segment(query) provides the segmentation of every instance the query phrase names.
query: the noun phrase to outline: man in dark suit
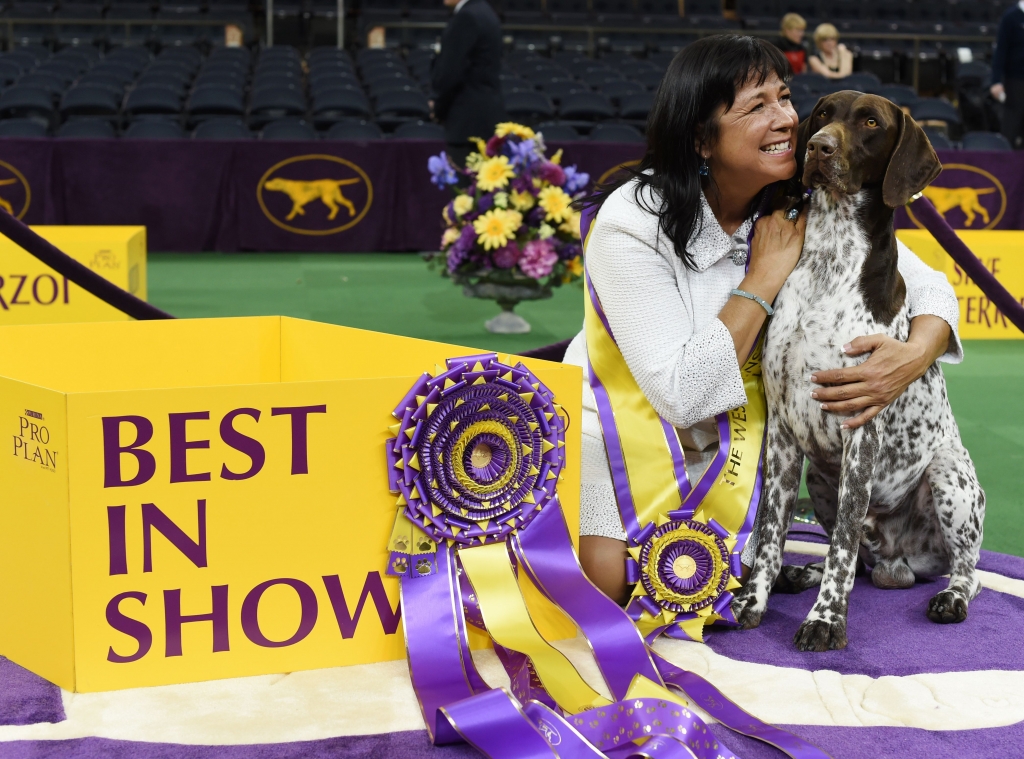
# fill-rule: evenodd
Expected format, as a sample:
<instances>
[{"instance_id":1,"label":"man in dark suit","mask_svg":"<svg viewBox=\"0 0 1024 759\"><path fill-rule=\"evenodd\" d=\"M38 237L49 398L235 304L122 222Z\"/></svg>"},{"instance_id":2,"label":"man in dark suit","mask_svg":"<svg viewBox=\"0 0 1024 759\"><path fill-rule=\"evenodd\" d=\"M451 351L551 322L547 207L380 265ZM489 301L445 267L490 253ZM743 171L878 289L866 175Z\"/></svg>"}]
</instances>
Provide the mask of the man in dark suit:
<instances>
[{"instance_id":1,"label":"man in dark suit","mask_svg":"<svg viewBox=\"0 0 1024 759\"><path fill-rule=\"evenodd\" d=\"M1024 134L1024 1L1016 4L1006 11L1001 20L992 62L992 78L991 93L995 99L1005 103L1002 132L1015 148L1021 148L1019 140Z\"/></svg>"},{"instance_id":2,"label":"man in dark suit","mask_svg":"<svg viewBox=\"0 0 1024 759\"><path fill-rule=\"evenodd\" d=\"M443 33L440 52L434 62L432 73L432 86L436 96L434 111L437 118L444 123L449 156L461 169L472 146L468 139L476 136L485 140L492 135L496 124L506 119L499 77L502 51L502 36L499 18L486 0L444 0L445 5L454 8L453 16Z\"/></svg>"}]
</instances>

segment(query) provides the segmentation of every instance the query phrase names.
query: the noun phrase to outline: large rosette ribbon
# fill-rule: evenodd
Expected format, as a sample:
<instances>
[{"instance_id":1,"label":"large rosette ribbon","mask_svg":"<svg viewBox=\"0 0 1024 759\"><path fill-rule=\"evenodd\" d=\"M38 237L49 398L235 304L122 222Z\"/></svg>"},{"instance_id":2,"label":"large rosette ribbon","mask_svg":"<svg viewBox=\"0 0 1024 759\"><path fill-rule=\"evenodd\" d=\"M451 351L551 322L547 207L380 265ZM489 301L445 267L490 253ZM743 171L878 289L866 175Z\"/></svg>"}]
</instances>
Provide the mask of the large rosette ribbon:
<instances>
[{"instance_id":1,"label":"large rosette ribbon","mask_svg":"<svg viewBox=\"0 0 1024 759\"><path fill-rule=\"evenodd\" d=\"M388 573L401 577L401 602L411 676L433 742L468 741L489 757L688 757L729 759L735 756L711 734L680 693L684 688L723 724L776 745L796 757L824 757L818 750L745 714L708 683L652 654L630 617L587 580L580 569L561 510L556 487L565 464L566 417L550 390L524 364L508 365L492 353L450 359L433 374L420 377L392 413L397 422L386 445L390 488L398 496L395 526L389 542ZM593 652L611 698L587 684L567 657L541 635L521 592L520 573L577 624ZM698 583L718 582L705 554L717 544L702 532L703 538L681 543L666 540L655 561L675 568L690 584L657 592L699 594ZM511 680L512 692L491 688L477 672L469 647L469 625L487 632Z\"/></svg>"}]
</instances>

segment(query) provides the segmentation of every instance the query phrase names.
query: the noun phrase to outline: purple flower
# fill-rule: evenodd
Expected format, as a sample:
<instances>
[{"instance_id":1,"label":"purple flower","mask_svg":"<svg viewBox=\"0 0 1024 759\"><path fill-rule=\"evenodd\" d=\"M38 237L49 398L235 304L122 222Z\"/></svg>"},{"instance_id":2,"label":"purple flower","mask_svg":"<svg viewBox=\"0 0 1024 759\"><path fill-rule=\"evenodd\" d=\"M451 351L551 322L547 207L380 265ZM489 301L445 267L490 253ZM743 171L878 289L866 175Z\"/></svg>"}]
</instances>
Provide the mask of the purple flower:
<instances>
[{"instance_id":1,"label":"purple flower","mask_svg":"<svg viewBox=\"0 0 1024 759\"><path fill-rule=\"evenodd\" d=\"M544 209L536 205L527 215L527 221L531 227L538 227L544 220L546 213Z\"/></svg>"},{"instance_id":2,"label":"purple flower","mask_svg":"<svg viewBox=\"0 0 1024 759\"><path fill-rule=\"evenodd\" d=\"M504 153L510 158L510 162L513 167L522 171L526 171L543 160L536 152L536 142L532 139L518 141L509 140L506 144Z\"/></svg>"},{"instance_id":3,"label":"purple flower","mask_svg":"<svg viewBox=\"0 0 1024 759\"><path fill-rule=\"evenodd\" d=\"M510 269L514 267L518 261L521 254L516 241L510 241L508 244L494 251L492 258L494 264L497 268L504 269Z\"/></svg>"},{"instance_id":4,"label":"purple flower","mask_svg":"<svg viewBox=\"0 0 1024 759\"><path fill-rule=\"evenodd\" d=\"M481 196L477 202L477 211L480 213L484 213L491 209L494 202L493 193L486 193Z\"/></svg>"},{"instance_id":5,"label":"purple flower","mask_svg":"<svg viewBox=\"0 0 1024 759\"><path fill-rule=\"evenodd\" d=\"M563 189L569 194L573 195L585 188L589 181L590 177L588 173L578 171L576 165L564 168L565 182Z\"/></svg>"},{"instance_id":6,"label":"purple flower","mask_svg":"<svg viewBox=\"0 0 1024 759\"><path fill-rule=\"evenodd\" d=\"M527 275L536 279L540 279L550 274L554 265L558 260L558 256L553 249L551 243L547 240L532 240L525 245L518 263L521 270Z\"/></svg>"},{"instance_id":7,"label":"purple flower","mask_svg":"<svg viewBox=\"0 0 1024 759\"><path fill-rule=\"evenodd\" d=\"M511 188L521 193L528 192L535 193L531 179L523 174L514 178L511 182Z\"/></svg>"},{"instance_id":8,"label":"purple flower","mask_svg":"<svg viewBox=\"0 0 1024 759\"><path fill-rule=\"evenodd\" d=\"M447 154L443 151L437 156L431 156L428 160L428 169L431 174L431 182L436 185L439 189L444 189L451 185L457 184L458 180L457 174L448 159Z\"/></svg>"},{"instance_id":9,"label":"purple flower","mask_svg":"<svg viewBox=\"0 0 1024 759\"><path fill-rule=\"evenodd\" d=\"M496 136L492 136L486 144L486 150L487 156L491 157L495 156L500 152L504 138Z\"/></svg>"},{"instance_id":10,"label":"purple flower","mask_svg":"<svg viewBox=\"0 0 1024 759\"><path fill-rule=\"evenodd\" d=\"M565 173L561 167L549 161L545 161L541 166L538 175L541 179L547 181L551 184L559 187L563 185L566 179Z\"/></svg>"},{"instance_id":11,"label":"purple flower","mask_svg":"<svg viewBox=\"0 0 1024 759\"><path fill-rule=\"evenodd\" d=\"M580 243L576 242L572 242L561 245L558 249L558 257L562 260L571 260L581 255L582 255L582 247Z\"/></svg>"},{"instance_id":12,"label":"purple flower","mask_svg":"<svg viewBox=\"0 0 1024 759\"><path fill-rule=\"evenodd\" d=\"M476 241L476 234L473 226L467 224L461 231L459 238L452 245L447 254L447 265L449 273L453 272L466 260Z\"/></svg>"}]
</instances>

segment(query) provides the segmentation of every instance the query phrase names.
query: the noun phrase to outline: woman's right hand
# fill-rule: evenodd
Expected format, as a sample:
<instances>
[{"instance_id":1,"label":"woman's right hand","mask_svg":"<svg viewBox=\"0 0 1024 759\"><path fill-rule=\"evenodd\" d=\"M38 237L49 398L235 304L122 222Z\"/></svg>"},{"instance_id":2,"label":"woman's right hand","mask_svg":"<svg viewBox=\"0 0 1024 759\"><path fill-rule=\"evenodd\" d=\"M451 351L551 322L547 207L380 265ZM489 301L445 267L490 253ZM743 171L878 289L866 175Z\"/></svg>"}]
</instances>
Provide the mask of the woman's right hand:
<instances>
[{"instance_id":1,"label":"woman's right hand","mask_svg":"<svg viewBox=\"0 0 1024 759\"><path fill-rule=\"evenodd\" d=\"M769 216L762 217L756 223L750 251L750 264L743 288L760 296L771 303L798 261L803 247L807 214L804 208L794 222L785 218L785 211L777 210Z\"/></svg>"}]
</instances>

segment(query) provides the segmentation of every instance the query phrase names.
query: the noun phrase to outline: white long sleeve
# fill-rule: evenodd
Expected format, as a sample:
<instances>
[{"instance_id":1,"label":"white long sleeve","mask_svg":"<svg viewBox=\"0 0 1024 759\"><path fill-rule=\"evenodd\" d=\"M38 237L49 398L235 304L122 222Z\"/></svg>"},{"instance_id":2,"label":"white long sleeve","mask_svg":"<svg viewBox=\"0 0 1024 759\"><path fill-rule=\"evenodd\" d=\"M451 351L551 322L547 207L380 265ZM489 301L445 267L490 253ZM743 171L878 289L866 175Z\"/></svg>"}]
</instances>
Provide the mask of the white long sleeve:
<instances>
[{"instance_id":1,"label":"white long sleeve","mask_svg":"<svg viewBox=\"0 0 1024 759\"><path fill-rule=\"evenodd\" d=\"M898 255L898 269L904 280L907 290L907 302L911 318L925 314L938 316L948 323L951 328L951 333L947 352L939 357L938 361L954 364L960 363L963 359L963 350L958 331L960 308L954 289L944 274L932 269L926 264L902 242L897 239Z\"/></svg>"}]
</instances>

